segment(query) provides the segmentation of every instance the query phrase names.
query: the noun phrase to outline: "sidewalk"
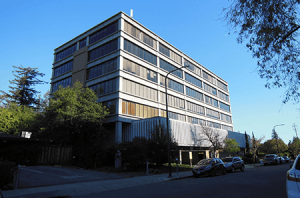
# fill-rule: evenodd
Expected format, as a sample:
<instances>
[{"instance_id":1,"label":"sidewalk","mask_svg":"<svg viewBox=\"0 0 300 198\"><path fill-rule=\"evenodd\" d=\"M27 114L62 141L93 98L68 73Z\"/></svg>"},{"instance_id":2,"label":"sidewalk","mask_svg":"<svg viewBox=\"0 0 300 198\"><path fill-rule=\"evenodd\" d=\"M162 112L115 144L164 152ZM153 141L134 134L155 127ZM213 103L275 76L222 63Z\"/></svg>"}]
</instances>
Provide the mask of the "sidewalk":
<instances>
[{"instance_id":1,"label":"sidewalk","mask_svg":"<svg viewBox=\"0 0 300 198\"><path fill-rule=\"evenodd\" d=\"M185 172L178 172L178 177L176 172L172 173L173 178L168 178L169 174L163 174L144 176L129 178L104 180L88 182L84 182L69 184L58 185L52 186L40 187L21 189L15 190L3 191L4 198L16 198L23 197L21 198L44 197L69 196L81 196L90 194L94 193L98 193L113 190L115 190L143 185L157 183L168 181L175 180L192 177L192 171L187 171ZM249 165L245 165L245 169L257 167L264 164L251 164Z\"/></svg>"}]
</instances>

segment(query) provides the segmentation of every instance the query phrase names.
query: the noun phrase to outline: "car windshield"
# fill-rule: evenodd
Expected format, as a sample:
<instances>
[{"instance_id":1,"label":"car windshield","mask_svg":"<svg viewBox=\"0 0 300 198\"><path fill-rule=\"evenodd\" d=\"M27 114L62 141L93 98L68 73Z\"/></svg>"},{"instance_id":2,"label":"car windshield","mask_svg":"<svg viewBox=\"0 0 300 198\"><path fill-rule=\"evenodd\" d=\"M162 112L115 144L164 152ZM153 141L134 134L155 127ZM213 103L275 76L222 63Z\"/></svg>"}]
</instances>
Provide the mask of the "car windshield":
<instances>
[{"instance_id":1,"label":"car windshield","mask_svg":"<svg viewBox=\"0 0 300 198\"><path fill-rule=\"evenodd\" d=\"M225 158L224 160L223 158L223 162L232 162L232 158Z\"/></svg>"},{"instance_id":2,"label":"car windshield","mask_svg":"<svg viewBox=\"0 0 300 198\"><path fill-rule=\"evenodd\" d=\"M266 158L274 158L276 156L272 155L266 155Z\"/></svg>"},{"instance_id":3,"label":"car windshield","mask_svg":"<svg viewBox=\"0 0 300 198\"><path fill-rule=\"evenodd\" d=\"M211 163L212 159L204 159L200 161L196 164L199 165L207 165Z\"/></svg>"}]
</instances>

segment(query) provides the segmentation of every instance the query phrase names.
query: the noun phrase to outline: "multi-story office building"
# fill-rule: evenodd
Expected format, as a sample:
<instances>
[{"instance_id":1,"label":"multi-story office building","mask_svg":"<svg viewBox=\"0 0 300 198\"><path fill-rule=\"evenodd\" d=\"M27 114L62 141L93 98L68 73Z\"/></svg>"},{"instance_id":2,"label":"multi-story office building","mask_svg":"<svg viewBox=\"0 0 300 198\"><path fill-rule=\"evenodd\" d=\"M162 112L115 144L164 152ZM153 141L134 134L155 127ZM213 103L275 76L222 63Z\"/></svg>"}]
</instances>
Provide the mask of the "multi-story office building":
<instances>
[{"instance_id":1,"label":"multi-story office building","mask_svg":"<svg viewBox=\"0 0 300 198\"><path fill-rule=\"evenodd\" d=\"M110 110L107 126L111 132L111 137L115 142L130 141L136 136L149 136L149 130L157 123L165 123L166 111L165 88L165 76L172 70L188 65L189 67L178 70L168 75L167 82L169 115L172 133L182 150L188 150L206 146L191 136L191 130L197 134L201 124L216 128L224 132L233 131L233 126L228 87L228 83L188 56L123 12L120 12L55 49L54 55L53 72L51 82L51 92L55 92L61 84L63 87L71 85L78 81L82 82L86 86L94 90L98 97L98 101L106 105Z\"/></svg>"}]
</instances>

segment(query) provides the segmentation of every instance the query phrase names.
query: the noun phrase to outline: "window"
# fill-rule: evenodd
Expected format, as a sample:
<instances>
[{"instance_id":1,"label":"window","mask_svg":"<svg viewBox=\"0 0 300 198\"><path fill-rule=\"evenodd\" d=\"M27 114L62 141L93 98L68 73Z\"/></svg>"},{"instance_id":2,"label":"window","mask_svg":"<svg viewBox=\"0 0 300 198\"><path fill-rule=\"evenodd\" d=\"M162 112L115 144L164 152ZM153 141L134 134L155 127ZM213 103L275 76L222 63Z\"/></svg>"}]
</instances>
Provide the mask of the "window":
<instances>
[{"instance_id":1,"label":"window","mask_svg":"<svg viewBox=\"0 0 300 198\"><path fill-rule=\"evenodd\" d=\"M71 85L72 77L68 77L68 78L61 80L57 82L53 83L52 88L52 93L58 90L61 85L63 88Z\"/></svg>"},{"instance_id":2,"label":"window","mask_svg":"<svg viewBox=\"0 0 300 198\"><path fill-rule=\"evenodd\" d=\"M204 90L215 95L217 95L217 90L211 86L205 83L203 83L204 87Z\"/></svg>"},{"instance_id":3,"label":"window","mask_svg":"<svg viewBox=\"0 0 300 198\"><path fill-rule=\"evenodd\" d=\"M218 101L206 95L205 96L205 102L216 107L218 107Z\"/></svg>"},{"instance_id":4,"label":"window","mask_svg":"<svg viewBox=\"0 0 300 198\"><path fill-rule=\"evenodd\" d=\"M229 131L233 131L233 127L225 125L222 125L222 129Z\"/></svg>"},{"instance_id":5,"label":"window","mask_svg":"<svg viewBox=\"0 0 300 198\"><path fill-rule=\"evenodd\" d=\"M184 100L174 96L168 94L168 105L170 106L177 107L182 109L186 108L184 106ZM166 97L165 93L161 92L160 93L160 100L164 105L166 102Z\"/></svg>"},{"instance_id":6,"label":"window","mask_svg":"<svg viewBox=\"0 0 300 198\"><path fill-rule=\"evenodd\" d=\"M123 78L123 88L122 90L131 94L146 98L150 100L158 101L158 94L157 90L153 89L137 83ZM142 90L144 91L141 91Z\"/></svg>"},{"instance_id":7,"label":"window","mask_svg":"<svg viewBox=\"0 0 300 198\"><path fill-rule=\"evenodd\" d=\"M55 68L54 69L54 77L56 77L62 74L72 70L73 68L73 60L71 61L66 63L62 65Z\"/></svg>"},{"instance_id":8,"label":"window","mask_svg":"<svg viewBox=\"0 0 300 198\"><path fill-rule=\"evenodd\" d=\"M117 78L113 79L103 82L90 86L88 87L91 89L95 92L98 97L102 95L103 95L117 91L117 79L115 79Z\"/></svg>"},{"instance_id":9,"label":"window","mask_svg":"<svg viewBox=\"0 0 300 198\"><path fill-rule=\"evenodd\" d=\"M181 56L180 56L171 50L160 43L159 44L159 51L167 56L176 62L180 64L182 64L182 61Z\"/></svg>"},{"instance_id":10,"label":"window","mask_svg":"<svg viewBox=\"0 0 300 198\"><path fill-rule=\"evenodd\" d=\"M203 77L209 81L210 82L214 84L216 84L217 83L215 78L213 77L209 74L207 72L203 71Z\"/></svg>"},{"instance_id":11,"label":"window","mask_svg":"<svg viewBox=\"0 0 300 198\"><path fill-rule=\"evenodd\" d=\"M230 106L221 102L220 103L220 108L226 111L230 112Z\"/></svg>"},{"instance_id":12,"label":"window","mask_svg":"<svg viewBox=\"0 0 300 198\"><path fill-rule=\"evenodd\" d=\"M103 56L118 49L118 41L117 39L112 41L111 41L102 45L101 46L94 49L90 51L89 52L89 61L91 61Z\"/></svg>"},{"instance_id":13,"label":"window","mask_svg":"<svg viewBox=\"0 0 300 198\"><path fill-rule=\"evenodd\" d=\"M116 114L116 100L112 100L110 101L102 102L103 106L107 107L109 112L109 115Z\"/></svg>"},{"instance_id":14,"label":"window","mask_svg":"<svg viewBox=\"0 0 300 198\"><path fill-rule=\"evenodd\" d=\"M103 75L107 73L109 73L113 71L117 70L117 58L115 58L96 66L92 68L87 69L87 80Z\"/></svg>"},{"instance_id":15,"label":"window","mask_svg":"<svg viewBox=\"0 0 300 198\"><path fill-rule=\"evenodd\" d=\"M161 59L160 60L160 68L161 68L169 72L176 69L178 68L165 61ZM179 77L180 78L182 78L183 74L182 70L179 69L171 73Z\"/></svg>"},{"instance_id":16,"label":"window","mask_svg":"<svg viewBox=\"0 0 300 198\"><path fill-rule=\"evenodd\" d=\"M232 123L231 116L224 114L220 113L221 117L221 120L231 123Z\"/></svg>"},{"instance_id":17,"label":"window","mask_svg":"<svg viewBox=\"0 0 300 198\"><path fill-rule=\"evenodd\" d=\"M146 61L155 65L157 65L157 57L151 53L134 44L129 41L125 39L124 40L124 50L125 50L141 58Z\"/></svg>"},{"instance_id":18,"label":"window","mask_svg":"<svg viewBox=\"0 0 300 198\"><path fill-rule=\"evenodd\" d=\"M206 108L206 115L213 118L220 119L219 112L215 111L211 109Z\"/></svg>"},{"instance_id":19,"label":"window","mask_svg":"<svg viewBox=\"0 0 300 198\"><path fill-rule=\"evenodd\" d=\"M124 58L123 61L123 70L124 70L139 76L145 79L147 79L153 82L157 82L157 72L155 72L151 70L145 68L131 61Z\"/></svg>"},{"instance_id":20,"label":"window","mask_svg":"<svg viewBox=\"0 0 300 198\"><path fill-rule=\"evenodd\" d=\"M187 116L189 117L187 117L189 123L201 125L205 126L205 120L200 119L192 117Z\"/></svg>"},{"instance_id":21,"label":"window","mask_svg":"<svg viewBox=\"0 0 300 198\"><path fill-rule=\"evenodd\" d=\"M197 91L195 91L195 90L190 88L186 86L186 95L187 95L194 98L199 100L204 101L203 98L203 94Z\"/></svg>"},{"instance_id":22,"label":"window","mask_svg":"<svg viewBox=\"0 0 300 198\"><path fill-rule=\"evenodd\" d=\"M200 76L201 76L201 70L199 68L188 61L186 60L184 60L184 66L190 66L186 68L192 71L196 74Z\"/></svg>"},{"instance_id":23,"label":"window","mask_svg":"<svg viewBox=\"0 0 300 198\"><path fill-rule=\"evenodd\" d=\"M95 33L91 34L89 37L89 43L90 45L96 42L97 41L101 40L102 38L106 37L111 34L117 31L118 29L118 21L115 22L101 29Z\"/></svg>"},{"instance_id":24,"label":"window","mask_svg":"<svg viewBox=\"0 0 300 198\"><path fill-rule=\"evenodd\" d=\"M168 78L167 81L167 87L174 90L179 92L182 93L183 93L183 85ZM165 77L161 75L160 76L160 85L165 86Z\"/></svg>"},{"instance_id":25,"label":"window","mask_svg":"<svg viewBox=\"0 0 300 198\"><path fill-rule=\"evenodd\" d=\"M57 62L69 56L75 52L77 47L77 44L76 43L74 44L66 49L65 49L61 51L56 54L55 62Z\"/></svg>"},{"instance_id":26,"label":"window","mask_svg":"<svg viewBox=\"0 0 300 198\"><path fill-rule=\"evenodd\" d=\"M195 85L195 86L199 86L197 87L202 88L202 81L192 76L187 73L185 73L185 80Z\"/></svg>"},{"instance_id":27,"label":"window","mask_svg":"<svg viewBox=\"0 0 300 198\"><path fill-rule=\"evenodd\" d=\"M184 121L185 123L185 116L183 115L168 111L168 115L169 119L179 120L180 121ZM166 117L166 111L164 110L159 110L161 111L161 115L162 117Z\"/></svg>"},{"instance_id":28,"label":"window","mask_svg":"<svg viewBox=\"0 0 300 198\"><path fill-rule=\"evenodd\" d=\"M130 24L128 22L124 21L124 28L125 32L126 32L135 37L141 41L147 44L156 49L156 40L155 40L146 34Z\"/></svg>"},{"instance_id":29,"label":"window","mask_svg":"<svg viewBox=\"0 0 300 198\"><path fill-rule=\"evenodd\" d=\"M217 81L217 85L221 88L226 91L228 91L228 86L225 84L218 80Z\"/></svg>"},{"instance_id":30,"label":"window","mask_svg":"<svg viewBox=\"0 0 300 198\"><path fill-rule=\"evenodd\" d=\"M187 101L187 110L200 114L204 115L205 114L204 111L204 107L191 102Z\"/></svg>"},{"instance_id":31,"label":"window","mask_svg":"<svg viewBox=\"0 0 300 198\"><path fill-rule=\"evenodd\" d=\"M229 96L220 91L218 91L218 97L224 100L229 101Z\"/></svg>"},{"instance_id":32,"label":"window","mask_svg":"<svg viewBox=\"0 0 300 198\"><path fill-rule=\"evenodd\" d=\"M215 123L213 122L207 121L207 125L211 127L221 129L221 125L219 123Z\"/></svg>"},{"instance_id":33,"label":"window","mask_svg":"<svg viewBox=\"0 0 300 198\"><path fill-rule=\"evenodd\" d=\"M155 108L140 104L128 101L123 100L122 103L122 114L126 114L136 116L145 118L149 118L153 117L158 116L158 112L157 108Z\"/></svg>"},{"instance_id":34,"label":"window","mask_svg":"<svg viewBox=\"0 0 300 198\"><path fill-rule=\"evenodd\" d=\"M84 39L79 42L79 49L80 49L86 46L86 38Z\"/></svg>"}]
</instances>

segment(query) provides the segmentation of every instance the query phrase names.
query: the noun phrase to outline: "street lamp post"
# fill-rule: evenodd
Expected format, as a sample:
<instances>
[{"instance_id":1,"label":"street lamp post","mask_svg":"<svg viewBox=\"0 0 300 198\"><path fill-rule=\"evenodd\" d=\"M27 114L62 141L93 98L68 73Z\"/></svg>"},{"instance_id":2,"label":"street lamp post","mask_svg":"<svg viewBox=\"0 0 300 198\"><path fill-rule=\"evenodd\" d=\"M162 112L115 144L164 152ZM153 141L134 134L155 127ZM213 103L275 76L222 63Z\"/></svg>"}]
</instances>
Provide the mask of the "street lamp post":
<instances>
[{"instance_id":1,"label":"street lamp post","mask_svg":"<svg viewBox=\"0 0 300 198\"><path fill-rule=\"evenodd\" d=\"M169 124L168 107L167 89L167 78L169 74L180 69L185 68L190 66L186 65L171 71L167 73L166 77L165 78L165 86L166 102L166 120L168 139L168 159L169 173L169 177L172 177L171 165L170 160L170 139Z\"/></svg>"},{"instance_id":2,"label":"street lamp post","mask_svg":"<svg viewBox=\"0 0 300 198\"><path fill-rule=\"evenodd\" d=\"M282 126L285 124L279 124L281 125L276 125L274 126L272 131L273 131L276 141L277 149L277 156L279 152L278 147L278 135L275 130L275 127L278 126Z\"/></svg>"}]
</instances>

